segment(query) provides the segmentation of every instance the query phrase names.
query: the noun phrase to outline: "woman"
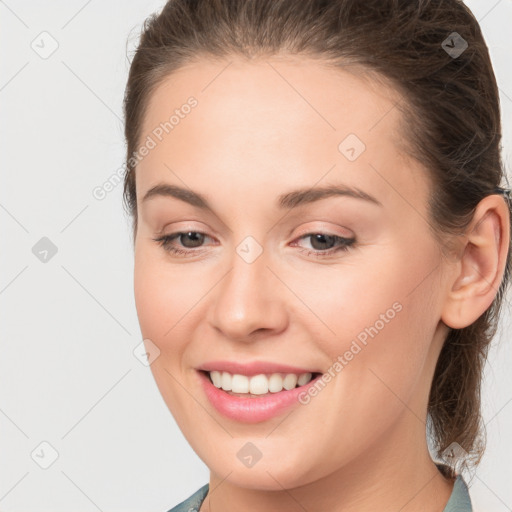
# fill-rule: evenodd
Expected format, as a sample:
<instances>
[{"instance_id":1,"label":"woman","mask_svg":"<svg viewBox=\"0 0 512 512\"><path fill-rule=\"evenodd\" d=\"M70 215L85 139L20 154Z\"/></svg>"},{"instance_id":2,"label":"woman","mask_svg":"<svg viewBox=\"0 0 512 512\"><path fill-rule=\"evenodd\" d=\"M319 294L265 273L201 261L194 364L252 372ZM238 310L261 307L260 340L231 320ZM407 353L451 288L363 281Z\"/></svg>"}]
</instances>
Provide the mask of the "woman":
<instances>
[{"instance_id":1,"label":"woman","mask_svg":"<svg viewBox=\"0 0 512 512\"><path fill-rule=\"evenodd\" d=\"M125 201L133 222L136 309L158 388L185 437L210 470L209 482L171 511L255 511L472 510L461 470L477 463L483 452L479 396L482 370L510 275L510 190L499 187L504 176L500 153L501 127L497 85L481 30L471 12L460 1L342 0L170 0L159 15L148 19L132 62L125 97L127 156Z\"/></svg>"}]
</instances>

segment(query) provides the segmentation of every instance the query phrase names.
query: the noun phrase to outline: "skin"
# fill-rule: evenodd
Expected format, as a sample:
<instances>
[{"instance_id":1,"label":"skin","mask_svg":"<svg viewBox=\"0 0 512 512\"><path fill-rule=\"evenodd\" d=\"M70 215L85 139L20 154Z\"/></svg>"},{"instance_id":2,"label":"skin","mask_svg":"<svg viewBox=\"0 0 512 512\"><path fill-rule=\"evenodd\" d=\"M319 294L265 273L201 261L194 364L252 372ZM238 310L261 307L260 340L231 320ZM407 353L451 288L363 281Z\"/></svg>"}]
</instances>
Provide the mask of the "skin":
<instances>
[{"instance_id":1,"label":"skin","mask_svg":"<svg viewBox=\"0 0 512 512\"><path fill-rule=\"evenodd\" d=\"M161 351L150 367L160 392L190 445L210 470L210 492L200 511L297 511L444 510L454 484L441 476L428 453L425 436L427 398L437 358L449 326L459 328L473 323L491 304L503 275L509 233L507 208L501 196L487 196L480 204L466 236L455 239L457 250L445 257L429 229L427 207L430 184L426 169L403 153L396 92L354 70L334 70L319 62L289 57L249 61L233 58L225 63L204 58L173 73L153 92L144 119L141 140L193 95L199 103L137 166L138 226L135 241L135 300L142 334ZM403 308L307 405L298 405L290 412L256 424L237 423L220 415L206 399L194 368L207 361L222 359L242 361L266 360L326 371L364 329L371 326L397 301ZM277 208L277 197L294 189L344 183L374 196L383 206L347 196L332 196L288 211ZM172 196L141 201L146 192L158 183L174 184L204 194L212 208L204 211ZM307 250L326 251L305 234L322 233L356 239L354 246L327 256L308 255ZM188 237L174 239L173 246L196 252L186 256L169 254L154 238L182 231L195 231L207 235L197 248ZM349 161L337 148L350 132L363 141L367 149L354 161ZM264 252L249 265L235 250L247 235L254 238ZM236 455L247 442L253 442L263 457L248 469Z\"/></svg>"}]
</instances>

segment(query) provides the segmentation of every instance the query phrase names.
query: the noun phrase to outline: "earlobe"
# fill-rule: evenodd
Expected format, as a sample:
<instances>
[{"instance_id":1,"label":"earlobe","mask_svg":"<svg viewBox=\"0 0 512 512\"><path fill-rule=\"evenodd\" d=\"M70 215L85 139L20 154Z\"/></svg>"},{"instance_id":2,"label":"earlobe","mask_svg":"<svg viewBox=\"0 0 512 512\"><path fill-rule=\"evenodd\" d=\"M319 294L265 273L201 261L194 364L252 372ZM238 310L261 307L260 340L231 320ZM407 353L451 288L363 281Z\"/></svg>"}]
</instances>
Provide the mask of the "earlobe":
<instances>
[{"instance_id":1,"label":"earlobe","mask_svg":"<svg viewBox=\"0 0 512 512\"><path fill-rule=\"evenodd\" d=\"M464 240L460 258L453 266L454 270L451 274L446 298L441 317L444 323L450 327L458 329L466 327L478 319L491 305L498 291L504 272L508 250L510 243L510 224L509 211L504 199L497 195L485 196L477 207L471 223L468 227Z\"/></svg>"}]
</instances>

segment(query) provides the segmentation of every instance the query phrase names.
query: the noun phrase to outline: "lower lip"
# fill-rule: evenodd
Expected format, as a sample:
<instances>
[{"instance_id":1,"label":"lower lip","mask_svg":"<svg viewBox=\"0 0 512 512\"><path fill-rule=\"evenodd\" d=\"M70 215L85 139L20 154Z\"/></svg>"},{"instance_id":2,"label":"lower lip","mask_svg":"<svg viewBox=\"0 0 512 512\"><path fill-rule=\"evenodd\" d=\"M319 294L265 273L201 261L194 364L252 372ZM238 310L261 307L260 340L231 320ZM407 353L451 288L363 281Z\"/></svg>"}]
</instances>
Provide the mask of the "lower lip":
<instances>
[{"instance_id":1,"label":"lower lip","mask_svg":"<svg viewBox=\"0 0 512 512\"><path fill-rule=\"evenodd\" d=\"M203 388L209 400L216 410L225 416L238 422L251 423L256 423L265 421L282 413L294 405L301 405L298 398L300 394L307 392L308 388L314 385L318 379L322 376L321 374L307 384L290 390L285 390L275 393L271 393L257 397L239 397L231 395L213 385L208 375L198 370Z\"/></svg>"}]
</instances>

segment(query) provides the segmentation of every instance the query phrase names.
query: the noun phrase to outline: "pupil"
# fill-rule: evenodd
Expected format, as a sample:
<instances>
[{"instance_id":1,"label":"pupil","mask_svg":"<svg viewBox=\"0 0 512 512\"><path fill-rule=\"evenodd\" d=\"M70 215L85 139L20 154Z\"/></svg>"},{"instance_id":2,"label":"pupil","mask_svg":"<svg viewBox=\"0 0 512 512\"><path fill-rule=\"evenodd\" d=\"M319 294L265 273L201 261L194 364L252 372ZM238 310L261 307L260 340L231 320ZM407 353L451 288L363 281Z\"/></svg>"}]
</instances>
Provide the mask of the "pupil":
<instances>
[{"instance_id":1,"label":"pupil","mask_svg":"<svg viewBox=\"0 0 512 512\"><path fill-rule=\"evenodd\" d=\"M329 247L325 247L326 242L329 246L334 240L334 236L322 234L316 234L312 236L312 247L318 250L322 249L331 248ZM320 247L315 247L315 242L320 242Z\"/></svg>"},{"instance_id":2,"label":"pupil","mask_svg":"<svg viewBox=\"0 0 512 512\"><path fill-rule=\"evenodd\" d=\"M185 247L195 247L200 246L203 240L204 236L204 235L201 234L196 232L187 232L189 233L184 233L180 235L181 241ZM187 238L187 237L194 240L193 241L192 245L188 245L187 243L183 243L183 240Z\"/></svg>"}]
</instances>

